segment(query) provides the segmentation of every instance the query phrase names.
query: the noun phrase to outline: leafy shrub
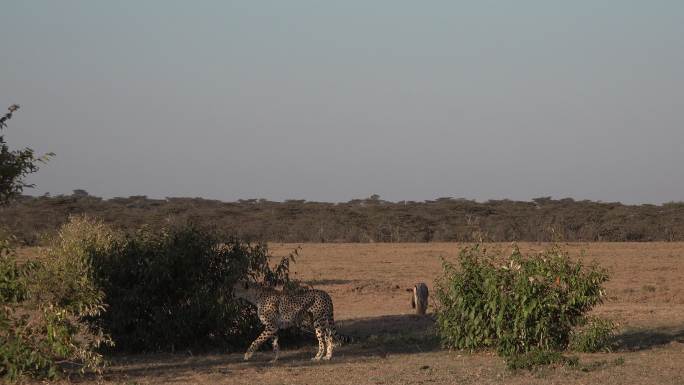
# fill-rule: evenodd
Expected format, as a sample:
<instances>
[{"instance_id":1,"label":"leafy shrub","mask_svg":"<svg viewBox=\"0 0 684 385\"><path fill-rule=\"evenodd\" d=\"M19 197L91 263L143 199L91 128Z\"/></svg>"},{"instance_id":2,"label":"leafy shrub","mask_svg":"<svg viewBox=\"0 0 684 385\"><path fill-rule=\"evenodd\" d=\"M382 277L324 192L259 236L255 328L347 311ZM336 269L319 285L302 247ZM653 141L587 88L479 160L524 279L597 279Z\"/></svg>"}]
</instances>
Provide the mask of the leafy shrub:
<instances>
[{"instance_id":1,"label":"leafy shrub","mask_svg":"<svg viewBox=\"0 0 684 385\"><path fill-rule=\"evenodd\" d=\"M15 259L14 250L11 246L9 238L0 238L0 304L12 304L21 302L28 298L28 279L27 277L31 270L31 265L20 266Z\"/></svg>"},{"instance_id":2,"label":"leafy shrub","mask_svg":"<svg viewBox=\"0 0 684 385\"><path fill-rule=\"evenodd\" d=\"M44 268L39 270L34 289L35 295L43 302L50 302L80 317L95 317L101 314L105 309L104 294L96 282L92 256L110 253L116 246L121 236L106 225L101 221L85 216L73 216L60 229L50 242L50 247L45 250L42 259Z\"/></svg>"},{"instance_id":3,"label":"leafy shrub","mask_svg":"<svg viewBox=\"0 0 684 385\"><path fill-rule=\"evenodd\" d=\"M19 263L6 241L0 244L0 329L0 374L10 380L15 380L24 375L38 377L55 378L60 372L59 362L67 362L80 366L81 370L91 369L98 371L103 363L102 356L95 351L103 343L111 342L100 330L87 324L85 318L99 315L103 309L102 294L95 287L82 255L49 252L41 263L35 262ZM63 231L56 239L62 239Z\"/></svg>"},{"instance_id":4,"label":"leafy shrub","mask_svg":"<svg viewBox=\"0 0 684 385\"><path fill-rule=\"evenodd\" d=\"M86 249L92 259L96 280L106 296L108 311L93 320L94 324L101 326L111 334L119 349L126 351L150 351L212 346L233 347L242 346L256 333L255 311L238 303L232 298L232 285L240 279L249 277L273 283L288 279L289 259L282 260L274 269L270 269L268 250L264 244L250 245L234 239L222 244L214 233L191 224L154 231L147 227L116 242L112 248L104 250Z\"/></svg>"},{"instance_id":5,"label":"leafy shrub","mask_svg":"<svg viewBox=\"0 0 684 385\"><path fill-rule=\"evenodd\" d=\"M569 348L574 351L591 353L600 351L609 352L611 351L614 343L616 326L612 321L593 317L587 320L587 324L573 331L570 339Z\"/></svg>"},{"instance_id":6,"label":"leafy shrub","mask_svg":"<svg viewBox=\"0 0 684 385\"><path fill-rule=\"evenodd\" d=\"M8 239L0 239L0 375L11 380L15 380L23 373L29 371L33 366L37 371L49 366L49 362L41 362L42 356L31 356L33 351L32 347L20 333L26 323L26 319L16 314L17 305L28 298L28 276L31 269L18 265Z\"/></svg>"},{"instance_id":7,"label":"leafy shrub","mask_svg":"<svg viewBox=\"0 0 684 385\"><path fill-rule=\"evenodd\" d=\"M568 346L573 328L585 322L587 312L602 300L603 293L602 284L608 280L608 274L596 265L585 266L580 262L573 262L566 253L555 247L539 254L524 256L516 247L508 257L490 253L480 245L462 249L459 256L460 267L444 261L444 276L438 281L436 295L438 304L437 313L438 331L444 345L450 348L467 349L496 348L500 355L510 358L534 351L560 351Z\"/></svg>"}]
</instances>

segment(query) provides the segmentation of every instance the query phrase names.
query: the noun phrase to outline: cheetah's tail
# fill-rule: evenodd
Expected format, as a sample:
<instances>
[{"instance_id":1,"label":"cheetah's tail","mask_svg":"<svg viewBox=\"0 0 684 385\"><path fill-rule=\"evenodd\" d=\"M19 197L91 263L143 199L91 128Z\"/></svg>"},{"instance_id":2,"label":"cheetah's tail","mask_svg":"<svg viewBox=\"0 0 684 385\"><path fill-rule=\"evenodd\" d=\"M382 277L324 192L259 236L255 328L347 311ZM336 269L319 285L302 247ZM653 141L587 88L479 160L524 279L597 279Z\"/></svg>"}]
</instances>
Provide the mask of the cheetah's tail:
<instances>
[{"instance_id":1,"label":"cheetah's tail","mask_svg":"<svg viewBox=\"0 0 684 385\"><path fill-rule=\"evenodd\" d=\"M330 332L333 338L334 346L338 347L344 344L350 344L354 342L354 340L352 336L342 334L338 332L335 326L334 320L331 318L329 321Z\"/></svg>"}]
</instances>

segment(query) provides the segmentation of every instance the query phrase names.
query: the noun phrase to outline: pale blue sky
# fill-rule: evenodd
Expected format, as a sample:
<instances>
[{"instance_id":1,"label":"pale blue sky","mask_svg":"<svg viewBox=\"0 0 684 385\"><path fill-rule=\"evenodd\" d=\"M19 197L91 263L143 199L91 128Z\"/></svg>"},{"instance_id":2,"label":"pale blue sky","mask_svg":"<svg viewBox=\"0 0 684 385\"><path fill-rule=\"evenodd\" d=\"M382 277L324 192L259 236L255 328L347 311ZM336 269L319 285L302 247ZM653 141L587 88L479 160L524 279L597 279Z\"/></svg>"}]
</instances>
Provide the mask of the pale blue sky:
<instances>
[{"instance_id":1,"label":"pale blue sky","mask_svg":"<svg viewBox=\"0 0 684 385\"><path fill-rule=\"evenodd\" d=\"M58 155L30 180L39 186L31 194L69 193L78 187L98 196L196 196L226 200L252 198L345 201L377 193L389 200L419 200L450 196L484 200L493 198L528 199L546 195L631 203L684 201L684 1L395 1L94 1L24 1L3 2L0 17L0 109L14 102L23 105L4 134L10 143Z\"/></svg>"}]
</instances>

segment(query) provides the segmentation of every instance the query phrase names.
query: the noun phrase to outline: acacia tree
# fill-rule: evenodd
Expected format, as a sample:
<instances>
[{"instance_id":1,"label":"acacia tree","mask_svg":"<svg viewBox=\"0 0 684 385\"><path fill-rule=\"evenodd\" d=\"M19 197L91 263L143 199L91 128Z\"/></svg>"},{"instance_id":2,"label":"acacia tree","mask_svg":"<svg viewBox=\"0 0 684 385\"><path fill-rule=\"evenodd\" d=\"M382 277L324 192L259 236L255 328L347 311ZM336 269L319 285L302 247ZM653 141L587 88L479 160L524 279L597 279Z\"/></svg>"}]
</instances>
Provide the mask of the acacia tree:
<instances>
[{"instance_id":1,"label":"acacia tree","mask_svg":"<svg viewBox=\"0 0 684 385\"><path fill-rule=\"evenodd\" d=\"M30 188L34 185L26 183L25 177L39 170L38 164L47 162L46 161L55 154L49 153L41 157L36 157L33 149L27 147L21 150L10 150L1 133L2 129L7 127L6 122L11 119L14 113L19 109L19 105L13 104L8 109L9 112L0 118L0 206L6 205L11 200L23 192L24 188Z\"/></svg>"}]
</instances>

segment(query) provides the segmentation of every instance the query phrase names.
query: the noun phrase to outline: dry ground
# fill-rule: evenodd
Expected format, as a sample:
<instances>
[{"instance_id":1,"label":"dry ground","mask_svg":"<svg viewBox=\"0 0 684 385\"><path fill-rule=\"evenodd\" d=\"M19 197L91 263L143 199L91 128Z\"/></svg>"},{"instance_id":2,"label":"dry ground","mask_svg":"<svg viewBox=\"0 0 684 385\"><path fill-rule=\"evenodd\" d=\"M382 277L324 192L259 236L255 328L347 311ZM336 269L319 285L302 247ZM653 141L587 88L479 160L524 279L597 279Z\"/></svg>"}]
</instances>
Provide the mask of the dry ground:
<instances>
[{"instance_id":1,"label":"dry ground","mask_svg":"<svg viewBox=\"0 0 684 385\"><path fill-rule=\"evenodd\" d=\"M241 354L207 354L196 356L185 354L116 357L104 377L105 383L138 384L182 384L186 383L247 384L534 384L684 384L684 243L574 243L565 246L576 257L584 250L586 261L596 260L610 271L612 279L608 284L608 300L594 312L620 323L620 347L615 353L581 355L584 370L562 367L549 367L533 372L511 372L505 369L504 361L491 353L448 352L440 349L430 329L431 319L412 316L406 289L416 282L426 282L430 288L441 270L440 256L453 260L461 245L450 243L423 244L303 244L294 269L296 277L330 292L335 304L335 314L340 332L358 337L359 342L339 348L332 362L314 364L308 360L314 353L314 345L282 351L279 364L269 364L270 352L263 351L254 356L253 362L243 363ZM287 255L297 244L271 244L274 256ZM538 244L520 244L522 251L541 250L546 246ZM510 244L492 244L493 248L510 249Z\"/></svg>"}]
</instances>

